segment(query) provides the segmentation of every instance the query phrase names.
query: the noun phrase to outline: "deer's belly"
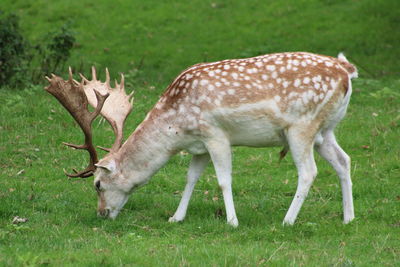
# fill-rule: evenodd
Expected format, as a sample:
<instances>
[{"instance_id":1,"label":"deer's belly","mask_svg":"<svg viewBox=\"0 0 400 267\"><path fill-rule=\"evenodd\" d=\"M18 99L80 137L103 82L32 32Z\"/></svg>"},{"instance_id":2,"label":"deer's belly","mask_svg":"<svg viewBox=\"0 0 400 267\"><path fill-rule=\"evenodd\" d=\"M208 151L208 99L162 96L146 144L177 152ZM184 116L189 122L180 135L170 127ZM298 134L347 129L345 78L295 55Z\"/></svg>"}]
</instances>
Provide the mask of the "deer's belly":
<instances>
[{"instance_id":1,"label":"deer's belly","mask_svg":"<svg viewBox=\"0 0 400 267\"><path fill-rule=\"evenodd\" d=\"M229 129L231 130L227 131L227 135L230 140L231 145L236 146L246 146L257 147L276 146L284 144L284 139L283 135L282 128L277 126L270 122L264 119L252 120L243 121L237 122L233 121L229 123Z\"/></svg>"},{"instance_id":2,"label":"deer's belly","mask_svg":"<svg viewBox=\"0 0 400 267\"><path fill-rule=\"evenodd\" d=\"M215 135L212 132L218 133L219 132L223 132L224 136L228 138L231 145L236 146L264 147L269 146L281 146L285 141L283 131L284 127L274 121L266 114L261 114L256 116L252 115L238 113L234 116L227 117L223 116L218 117L214 122L211 127L211 135Z\"/></svg>"},{"instance_id":3,"label":"deer's belly","mask_svg":"<svg viewBox=\"0 0 400 267\"><path fill-rule=\"evenodd\" d=\"M211 115L204 118L213 126L210 127L217 131L222 130L233 146L249 146L254 147L279 146L285 143L285 139L283 134L283 130L288 123L286 120L277 117L282 117L282 115L274 103L270 101L266 101L254 104L247 104L234 109L222 108L214 110Z\"/></svg>"}]
</instances>

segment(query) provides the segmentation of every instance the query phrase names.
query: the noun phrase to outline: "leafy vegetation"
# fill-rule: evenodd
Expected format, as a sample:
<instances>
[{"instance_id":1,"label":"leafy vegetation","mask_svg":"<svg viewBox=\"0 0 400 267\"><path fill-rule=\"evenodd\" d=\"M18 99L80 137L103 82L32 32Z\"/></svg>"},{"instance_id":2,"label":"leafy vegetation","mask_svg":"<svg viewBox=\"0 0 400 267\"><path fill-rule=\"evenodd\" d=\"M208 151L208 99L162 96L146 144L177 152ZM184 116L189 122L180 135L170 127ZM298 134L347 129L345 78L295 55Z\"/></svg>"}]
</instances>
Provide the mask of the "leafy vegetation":
<instances>
[{"instance_id":1,"label":"leafy vegetation","mask_svg":"<svg viewBox=\"0 0 400 267\"><path fill-rule=\"evenodd\" d=\"M27 63L26 42L21 34L20 35L19 29L18 18L13 14L6 16L0 10L0 85L6 85L17 86L23 84L26 80L23 74L27 69Z\"/></svg>"},{"instance_id":2,"label":"leafy vegetation","mask_svg":"<svg viewBox=\"0 0 400 267\"><path fill-rule=\"evenodd\" d=\"M23 36L20 31L19 20L15 14L5 15L0 11L0 46L0 86L7 86L13 88L22 88L32 83L42 82L44 76L54 72L59 72L65 68L65 64L70 55L70 52L75 42L75 38L73 34L70 30L68 24L63 24L59 32L49 32L46 36L39 44L32 46Z\"/></svg>"},{"instance_id":3,"label":"leafy vegetation","mask_svg":"<svg viewBox=\"0 0 400 267\"><path fill-rule=\"evenodd\" d=\"M135 192L116 221L102 220L96 217L96 197L91 180L67 180L63 174L64 168L85 166L86 155L61 146L62 141L79 143L83 138L74 121L61 106L38 85L31 85L19 90L0 89L0 265L9 266L69 265L73 266L116 265L151 266L158 265L213 266L397 266L400 252L400 195L400 151L398 139L400 135L399 66L395 55L399 54L399 2L394 0L380 1L321 0L301 1L154 1L78 1L18 1L4 0L1 7L19 16L21 33L32 43L41 43L50 30L60 29L67 19L72 20L64 34L76 38L68 63L78 70L89 70L89 66L109 67L114 78L118 72L126 73L128 90L136 90L134 112L128 120L126 134L130 133L145 116L166 86L180 71L194 63L280 51L305 50L334 56L344 50L349 58L360 67L361 78L354 81L354 91L347 116L337 129L339 142L352 158L352 167L356 220L347 226L342 224L341 194L336 174L320 157L316 157L319 173L294 227L283 227L281 223L290 203L296 187L296 170L289 156L279 163L279 148L254 149L234 148L234 195L240 226L236 230L226 225L222 197L211 165L197 185L185 222L173 225L167 222L177 206L185 183L184 176L191 157L184 154L177 155L144 187ZM112 130L106 124L98 123L95 127L96 144L106 146L112 141ZM15 216L26 218L28 222L12 223ZM66 66L59 62L59 74L66 74Z\"/></svg>"}]
</instances>

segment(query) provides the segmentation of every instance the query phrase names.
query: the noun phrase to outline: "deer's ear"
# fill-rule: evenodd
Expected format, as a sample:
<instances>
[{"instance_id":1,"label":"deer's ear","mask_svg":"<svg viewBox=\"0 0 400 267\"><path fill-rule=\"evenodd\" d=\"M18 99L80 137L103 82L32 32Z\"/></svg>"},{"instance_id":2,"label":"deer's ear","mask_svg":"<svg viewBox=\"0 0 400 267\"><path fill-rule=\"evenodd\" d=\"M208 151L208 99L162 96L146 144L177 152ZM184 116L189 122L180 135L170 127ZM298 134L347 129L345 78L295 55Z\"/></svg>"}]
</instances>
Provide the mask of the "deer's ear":
<instances>
[{"instance_id":1,"label":"deer's ear","mask_svg":"<svg viewBox=\"0 0 400 267\"><path fill-rule=\"evenodd\" d=\"M106 170L110 172L114 172L116 169L116 163L114 159L104 159L95 164L96 167Z\"/></svg>"}]
</instances>

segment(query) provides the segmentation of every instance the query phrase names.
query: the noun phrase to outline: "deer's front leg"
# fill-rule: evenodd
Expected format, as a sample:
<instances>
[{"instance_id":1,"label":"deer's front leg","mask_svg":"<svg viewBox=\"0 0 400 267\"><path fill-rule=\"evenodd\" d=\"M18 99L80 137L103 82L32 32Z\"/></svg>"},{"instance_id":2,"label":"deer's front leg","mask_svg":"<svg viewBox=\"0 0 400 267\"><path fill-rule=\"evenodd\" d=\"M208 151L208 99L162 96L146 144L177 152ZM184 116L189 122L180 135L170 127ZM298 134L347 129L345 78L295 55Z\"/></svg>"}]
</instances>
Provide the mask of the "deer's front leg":
<instances>
[{"instance_id":1,"label":"deer's front leg","mask_svg":"<svg viewBox=\"0 0 400 267\"><path fill-rule=\"evenodd\" d=\"M205 143L211 157L216 173L219 185L222 191L226 210L227 222L234 227L238 227L238 221L235 210L234 205L232 191L232 178L231 174L232 170L231 153L231 149L230 144L228 140L224 138L219 138Z\"/></svg>"},{"instance_id":2,"label":"deer's front leg","mask_svg":"<svg viewBox=\"0 0 400 267\"><path fill-rule=\"evenodd\" d=\"M193 155L189 168L187 176L187 183L184 190L181 200L177 209L174 215L169 218L169 222L178 222L184 220L187 210L190 199L195 186L200 176L204 170L208 163L210 158L209 154L204 154L202 155Z\"/></svg>"},{"instance_id":3,"label":"deer's front leg","mask_svg":"<svg viewBox=\"0 0 400 267\"><path fill-rule=\"evenodd\" d=\"M314 158L313 153L313 142L307 136L302 129L289 129L287 136L288 141L293 159L297 168L298 172L298 184L296 192L294 198L286 215L283 222L284 225L293 225L296 219L298 214L314 180L317 174L317 169Z\"/></svg>"}]
</instances>

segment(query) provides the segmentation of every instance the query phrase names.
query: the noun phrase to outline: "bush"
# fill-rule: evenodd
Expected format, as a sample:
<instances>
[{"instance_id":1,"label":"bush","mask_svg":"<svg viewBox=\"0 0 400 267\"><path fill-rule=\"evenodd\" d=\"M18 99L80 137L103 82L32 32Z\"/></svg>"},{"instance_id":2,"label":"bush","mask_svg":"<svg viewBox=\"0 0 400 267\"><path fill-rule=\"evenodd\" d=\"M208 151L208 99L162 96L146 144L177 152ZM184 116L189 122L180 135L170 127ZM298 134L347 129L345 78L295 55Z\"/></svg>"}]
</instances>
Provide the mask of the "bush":
<instances>
[{"instance_id":1,"label":"bush","mask_svg":"<svg viewBox=\"0 0 400 267\"><path fill-rule=\"evenodd\" d=\"M18 21L18 17L13 14L6 16L0 11L0 86L9 85L7 86L17 87L23 85L26 81L27 62L28 62L27 50L28 44L20 33Z\"/></svg>"},{"instance_id":2,"label":"bush","mask_svg":"<svg viewBox=\"0 0 400 267\"><path fill-rule=\"evenodd\" d=\"M57 31L51 32L44 37L40 44L32 45L26 40L20 32L19 24L19 20L16 15L12 14L6 16L0 10L0 87L6 86L15 88L24 86L30 83L38 83L42 82L45 75L58 72L64 68L66 62L70 56L71 50L74 46L76 40L73 33L70 29L70 23L65 24Z\"/></svg>"},{"instance_id":3,"label":"bush","mask_svg":"<svg viewBox=\"0 0 400 267\"><path fill-rule=\"evenodd\" d=\"M67 60L70 56L70 52L74 45L76 40L73 33L70 29L70 23L65 23L59 31L52 32L47 35L41 43L41 44L34 47L33 55L35 58L34 63L37 66L32 66L32 81L36 83L41 81L45 75L49 75L51 73L56 73L63 69Z\"/></svg>"}]
</instances>

